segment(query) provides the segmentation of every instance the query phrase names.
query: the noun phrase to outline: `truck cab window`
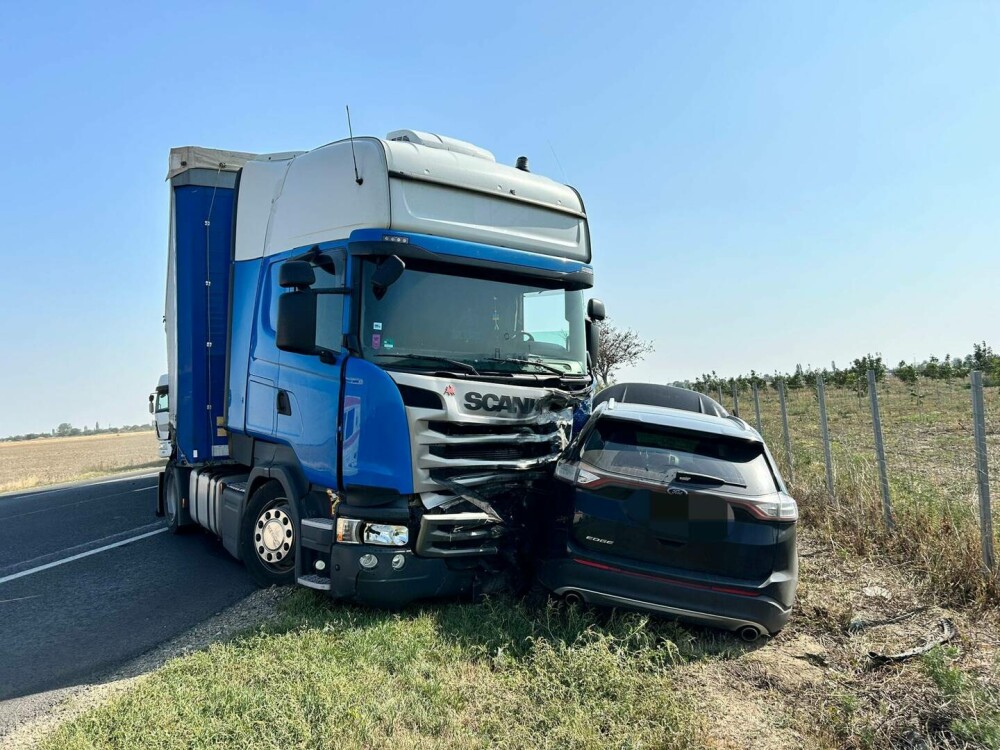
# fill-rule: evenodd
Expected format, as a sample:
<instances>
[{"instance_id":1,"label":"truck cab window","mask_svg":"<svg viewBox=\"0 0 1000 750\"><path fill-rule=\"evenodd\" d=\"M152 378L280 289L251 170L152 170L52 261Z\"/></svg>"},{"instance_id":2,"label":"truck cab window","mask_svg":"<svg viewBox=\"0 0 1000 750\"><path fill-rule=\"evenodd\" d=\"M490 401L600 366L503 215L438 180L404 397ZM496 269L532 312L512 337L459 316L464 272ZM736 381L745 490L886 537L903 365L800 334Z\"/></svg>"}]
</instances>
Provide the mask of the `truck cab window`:
<instances>
[{"instance_id":1,"label":"truck cab window","mask_svg":"<svg viewBox=\"0 0 1000 750\"><path fill-rule=\"evenodd\" d=\"M335 351L340 351L342 347L342 335L344 296L337 294L318 294L317 302L316 345L322 348ZM320 268L315 268L316 282L313 288L318 291L341 288L344 284L343 271L343 254L335 255L337 274L333 275Z\"/></svg>"},{"instance_id":2,"label":"truck cab window","mask_svg":"<svg viewBox=\"0 0 1000 750\"><path fill-rule=\"evenodd\" d=\"M334 351L340 351L342 347L342 334L344 295L320 294L317 297L317 313L316 342L317 346ZM314 267L316 281L312 288L317 291L339 289L344 286L344 251L328 251L335 261L336 274L331 274L319 267ZM268 325L273 333L277 328L277 317L278 299L283 292L278 283L279 269L283 260L272 262L269 272L269 289L270 293L268 319Z\"/></svg>"}]
</instances>

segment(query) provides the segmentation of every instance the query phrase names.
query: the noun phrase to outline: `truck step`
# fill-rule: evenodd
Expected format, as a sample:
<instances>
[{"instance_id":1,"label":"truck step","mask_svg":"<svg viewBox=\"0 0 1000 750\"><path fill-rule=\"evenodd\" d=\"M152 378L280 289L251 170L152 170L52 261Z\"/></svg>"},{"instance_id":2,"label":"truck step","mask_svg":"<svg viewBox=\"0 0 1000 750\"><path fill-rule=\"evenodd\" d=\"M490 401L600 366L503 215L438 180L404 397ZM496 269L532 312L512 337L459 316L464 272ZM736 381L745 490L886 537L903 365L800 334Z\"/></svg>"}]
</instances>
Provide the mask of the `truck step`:
<instances>
[{"instance_id":1,"label":"truck step","mask_svg":"<svg viewBox=\"0 0 1000 750\"><path fill-rule=\"evenodd\" d=\"M297 581L299 585L305 586L317 590L329 591L331 587L330 578L313 574L298 577Z\"/></svg>"}]
</instances>

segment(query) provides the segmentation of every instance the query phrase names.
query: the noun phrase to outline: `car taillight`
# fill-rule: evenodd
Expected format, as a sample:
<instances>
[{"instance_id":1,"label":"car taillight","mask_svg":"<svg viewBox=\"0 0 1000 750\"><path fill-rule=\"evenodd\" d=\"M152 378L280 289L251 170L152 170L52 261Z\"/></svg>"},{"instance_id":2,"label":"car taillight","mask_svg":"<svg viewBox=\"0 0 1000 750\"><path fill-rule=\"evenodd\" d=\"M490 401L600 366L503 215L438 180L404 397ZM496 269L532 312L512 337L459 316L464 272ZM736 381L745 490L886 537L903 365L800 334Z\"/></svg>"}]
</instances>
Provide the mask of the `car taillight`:
<instances>
[{"instance_id":1,"label":"car taillight","mask_svg":"<svg viewBox=\"0 0 1000 750\"><path fill-rule=\"evenodd\" d=\"M796 501L791 496L784 493L779 493L771 499L761 500L747 498L745 502L740 503L755 515L765 520L794 521L798 520L798 509Z\"/></svg>"},{"instance_id":2,"label":"car taillight","mask_svg":"<svg viewBox=\"0 0 1000 750\"><path fill-rule=\"evenodd\" d=\"M581 464L563 460L559 460L556 465L555 472L556 477L571 484L586 485L599 479L598 475L583 468Z\"/></svg>"}]
</instances>

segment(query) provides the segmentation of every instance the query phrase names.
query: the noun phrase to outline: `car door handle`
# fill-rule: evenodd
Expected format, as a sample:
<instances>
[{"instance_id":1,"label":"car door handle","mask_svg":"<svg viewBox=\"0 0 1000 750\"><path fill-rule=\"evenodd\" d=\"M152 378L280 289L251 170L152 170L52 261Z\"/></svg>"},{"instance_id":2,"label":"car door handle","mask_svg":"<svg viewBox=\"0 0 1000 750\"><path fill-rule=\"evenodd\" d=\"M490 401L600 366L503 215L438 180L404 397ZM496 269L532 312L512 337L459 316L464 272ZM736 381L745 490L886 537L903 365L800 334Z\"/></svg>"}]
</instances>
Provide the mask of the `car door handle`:
<instances>
[{"instance_id":1,"label":"car door handle","mask_svg":"<svg viewBox=\"0 0 1000 750\"><path fill-rule=\"evenodd\" d=\"M284 390L277 390L276 403L277 413L281 415L291 416L292 412L290 400L288 392Z\"/></svg>"}]
</instances>

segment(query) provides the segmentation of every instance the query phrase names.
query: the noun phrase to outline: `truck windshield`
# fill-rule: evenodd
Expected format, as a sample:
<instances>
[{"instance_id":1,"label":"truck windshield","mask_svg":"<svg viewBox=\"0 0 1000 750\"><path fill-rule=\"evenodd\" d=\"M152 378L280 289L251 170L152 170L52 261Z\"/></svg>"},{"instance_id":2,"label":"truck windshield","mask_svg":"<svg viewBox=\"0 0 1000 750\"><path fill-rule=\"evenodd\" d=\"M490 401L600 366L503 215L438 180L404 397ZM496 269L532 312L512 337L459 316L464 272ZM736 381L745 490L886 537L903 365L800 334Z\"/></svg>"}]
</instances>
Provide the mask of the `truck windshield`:
<instances>
[{"instance_id":1,"label":"truck windshield","mask_svg":"<svg viewBox=\"0 0 1000 750\"><path fill-rule=\"evenodd\" d=\"M454 274L410 265L379 301L375 297L368 281L375 265L366 261L361 326L361 342L364 356L386 366L439 370L451 369L443 358L470 365L480 372L585 375L586 357L583 292L554 288L539 280L522 277L514 280L497 280L464 275L470 270L456 267ZM426 361L414 356L395 355L426 355Z\"/></svg>"}]
</instances>

